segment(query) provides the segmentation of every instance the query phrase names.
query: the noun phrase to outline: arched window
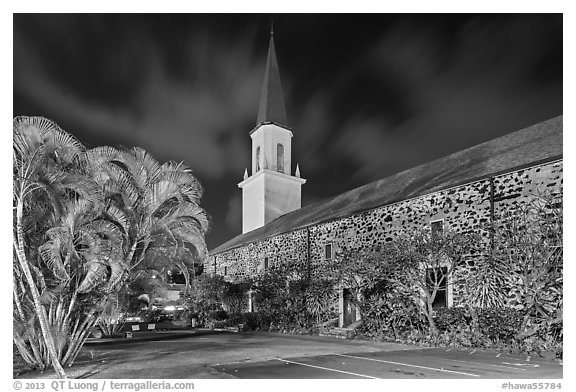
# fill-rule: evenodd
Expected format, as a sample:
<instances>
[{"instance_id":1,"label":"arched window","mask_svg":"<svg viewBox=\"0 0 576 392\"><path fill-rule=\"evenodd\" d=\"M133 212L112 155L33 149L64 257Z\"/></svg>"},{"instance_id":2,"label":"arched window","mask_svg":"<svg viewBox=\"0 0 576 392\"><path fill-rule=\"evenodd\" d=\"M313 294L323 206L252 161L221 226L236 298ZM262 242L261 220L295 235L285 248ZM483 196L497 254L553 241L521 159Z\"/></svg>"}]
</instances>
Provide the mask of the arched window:
<instances>
[{"instance_id":1,"label":"arched window","mask_svg":"<svg viewBox=\"0 0 576 392\"><path fill-rule=\"evenodd\" d=\"M277 171L283 173L284 173L284 146L278 142L277 147Z\"/></svg>"},{"instance_id":2,"label":"arched window","mask_svg":"<svg viewBox=\"0 0 576 392\"><path fill-rule=\"evenodd\" d=\"M255 170L256 172L260 170L260 147L258 146L256 150L256 166Z\"/></svg>"}]
</instances>

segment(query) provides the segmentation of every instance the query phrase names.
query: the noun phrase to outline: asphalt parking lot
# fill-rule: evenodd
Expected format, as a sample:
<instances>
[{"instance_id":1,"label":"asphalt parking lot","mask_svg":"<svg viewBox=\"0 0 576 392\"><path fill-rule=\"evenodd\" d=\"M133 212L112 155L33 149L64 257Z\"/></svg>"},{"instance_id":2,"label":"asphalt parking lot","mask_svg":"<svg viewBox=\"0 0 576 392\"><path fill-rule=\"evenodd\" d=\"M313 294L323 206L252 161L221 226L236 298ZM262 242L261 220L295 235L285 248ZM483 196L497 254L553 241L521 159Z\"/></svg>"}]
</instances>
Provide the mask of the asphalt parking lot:
<instances>
[{"instance_id":1,"label":"asphalt parking lot","mask_svg":"<svg viewBox=\"0 0 576 392\"><path fill-rule=\"evenodd\" d=\"M314 378L327 379L345 378L350 379L400 379L404 378L415 379L433 378L438 379L476 379L495 379L562 378L562 366L558 361L542 360L533 360L527 361L524 357L500 354L496 352L454 349L431 348L427 349L350 353L294 358L281 358L255 363L238 364L216 367L217 370L231 375L236 378L245 379L271 378L288 379Z\"/></svg>"},{"instance_id":2,"label":"asphalt parking lot","mask_svg":"<svg viewBox=\"0 0 576 392\"><path fill-rule=\"evenodd\" d=\"M127 379L343 379L496 379L559 379L563 377L563 366L552 358L536 358L526 361L524 357L491 351L436 348L428 348L392 343L337 339L329 337L288 335L272 333L234 333L202 331L163 332L138 335L131 339L93 341L85 346L73 367L65 370L69 378ZM52 372L41 373L28 373L18 376L24 378L54 378Z\"/></svg>"}]
</instances>

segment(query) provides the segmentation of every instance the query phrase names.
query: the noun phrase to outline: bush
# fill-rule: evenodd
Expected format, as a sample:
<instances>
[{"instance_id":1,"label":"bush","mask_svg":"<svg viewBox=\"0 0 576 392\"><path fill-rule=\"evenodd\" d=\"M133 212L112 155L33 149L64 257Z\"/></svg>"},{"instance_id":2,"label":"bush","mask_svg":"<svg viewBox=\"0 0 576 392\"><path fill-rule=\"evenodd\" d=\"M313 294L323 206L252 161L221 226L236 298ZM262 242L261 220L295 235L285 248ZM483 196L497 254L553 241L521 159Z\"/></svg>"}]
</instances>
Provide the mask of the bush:
<instances>
[{"instance_id":1,"label":"bush","mask_svg":"<svg viewBox=\"0 0 576 392\"><path fill-rule=\"evenodd\" d=\"M213 311L209 313L209 318L217 321L221 321L226 320L229 318L228 313L224 310L220 309L220 310Z\"/></svg>"},{"instance_id":2,"label":"bush","mask_svg":"<svg viewBox=\"0 0 576 392\"><path fill-rule=\"evenodd\" d=\"M230 326L235 326L239 324L243 324L245 322L245 318L243 314L241 313L232 313L234 314L230 314L227 319L229 327Z\"/></svg>"},{"instance_id":3,"label":"bush","mask_svg":"<svg viewBox=\"0 0 576 392\"><path fill-rule=\"evenodd\" d=\"M562 322L550 322L548 328L544 328L529 336L522 337L520 333L523 317L521 311L507 308L481 308L473 309L460 307L450 308L440 308L435 310L434 319L439 331L437 335L429 334L424 320L416 313L406 312L407 308L402 312L395 310L393 306L375 301L368 301L362 304L363 321L358 331L359 338L389 341L429 346L448 346L486 348L527 353L540 353L544 351L554 351L557 357L561 358L563 354L562 335Z\"/></svg>"},{"instance_id":4,"label":"bush","mask_svg":"<svg viewBox=\"0 0 576 392\"><path fill-rule=\"evenodd\" d=\"M461 307L453 307L449 308L440 308L434 311L434 321L437 327L440 332L449 332L470 329L471 323L471 317L466 309Z\"/></svg>"},{"instance_id":5,"label":"bush","mask_svg":"<svg viewBox=\"0 0 576 392\"><path fill-rule=\"evenodd\" d=\"M249 331L268 330L270 325L270 318L265 314L261 312L252 312L244 314L244 330Z\"/></svg>"},{"instance_id":6,"label":"bush","mask_svg":"<svg viewBox=\"0 0 576 392\"><path fill-rule=\"evenodd\" d=\"M478 309L478 326L479 332L493 342L497 342L512 343L519 331L522 323L522 313L519 311L511 309L493 308L486 308L484 309Z\"/></svg>"}]
</instances>

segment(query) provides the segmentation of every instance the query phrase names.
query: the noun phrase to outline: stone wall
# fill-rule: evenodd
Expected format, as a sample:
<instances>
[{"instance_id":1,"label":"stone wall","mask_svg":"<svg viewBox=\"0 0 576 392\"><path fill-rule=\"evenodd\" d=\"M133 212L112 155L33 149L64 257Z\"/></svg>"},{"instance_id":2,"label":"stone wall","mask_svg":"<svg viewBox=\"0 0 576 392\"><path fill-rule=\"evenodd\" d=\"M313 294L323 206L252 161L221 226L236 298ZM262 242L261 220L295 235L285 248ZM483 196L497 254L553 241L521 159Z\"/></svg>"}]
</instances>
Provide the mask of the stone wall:
<instances>
[{"instance_id":1,"label":"stone wall","mask_svg":"<svg viewBox=\"0 0 576 392\"><path fill-rule=\"evenodd\" d=\"M525 202L534 195L548 191L562 192L563 180L562 170L563 165L561 160L491 177L460 186L428 194L412 199L384 206L341 219L330 221L258 241L211 256L205 270L209 273L225 274L231 279L239 279L256 274L262 270L264 257L269 257L269 265L276 263L288 263L300 271L309 271L313 274L322 274L325 262L325 244L331 244L334 252L345 249L357 250L392 241L403 232L429 225L432 221L443 220L444 230L479 233L488 240L490 235L487 226L491 221L493 214ZM450 289L449 297L453 299L453 304L458 305L466 287L461 285Z\"/></svg>"}]
</instances>

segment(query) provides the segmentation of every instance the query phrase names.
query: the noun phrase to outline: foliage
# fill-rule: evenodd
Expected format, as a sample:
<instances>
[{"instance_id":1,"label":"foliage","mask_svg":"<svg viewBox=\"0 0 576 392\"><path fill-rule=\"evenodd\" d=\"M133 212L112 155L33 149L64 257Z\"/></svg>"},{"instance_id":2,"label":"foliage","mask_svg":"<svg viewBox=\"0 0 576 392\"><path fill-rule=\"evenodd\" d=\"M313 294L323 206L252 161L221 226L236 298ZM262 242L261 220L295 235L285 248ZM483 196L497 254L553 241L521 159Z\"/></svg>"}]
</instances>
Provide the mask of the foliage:
<instances>
[{"instance_id":1,"label":"foliage","mask_svg":"<svg viewBox=\"0 0 576 392\"><path fill-rule=\"evenodd\" d=\"M104 207L102 194L92 180L85 176L84 150L81 144L51 121L40 117L15 117L13 124L13 205L14 209L13 236L14 251L13 282L14 320L21 328L14 328L13 340L23 359L28 363L41 369L51 364L59 377L66 377L62 366L71 365L96 319L96 312L103 299L103 294L97 287L107 284L106 277L99 273L114 256L114 247L117 243L116 230L100 217Z\"/></svg>"},{"instance_id":2,"label":"foliage","mask_svg":"<svg viewBox=\"0 0 576 392\"><path fill-rule=\"evenodd\" d=\"M563 216L561 195L551 194L536 195L528 202L505 210L499 214L495 231L495 241L494 256L507 266L508 306L522 312L522 323L517 338L521 341L536 336L547 336L558 332L556 330L562 321L563 311Z\"/></svg>"},{"instance_id":3,"label":"foliage","mask_svg":"<svg viewBox=\"0 0 576 392\"><path fill-rule=\"evenodd\" d=\"M563 227L562 194L546 193L531 195L520 203L516 202L501 208L495 215L494 226L486 228L493 233L493 243L466 273L466 280L469 282L465 302L473 306L496 310L478 313L478 322L485 325L482 333L523 351L529 352L550 349L561 351L563 332ZM497 309L508 309L505 313Z\"/></svg>"},{"instance_id":4,"label":"foliage","mask_svg":"<svg viewBox=\"0 0 576 392\"><path fill-rule=\"evenodd\" d=\"M226 281L224 284L224 289L222 295L222 300L223 306L228 312L237 314L245 311L248 300L248 293L251 287L251 282L249 279L239 282L232 282Z\"/></svg>"},{"instance_id":5,"label":"foliage","mask_svg":"<svg viewBox=\"0 0 576 392\"><path fill-rule=\"evenodd\" d=\"M390 340L422 344L507 348L528 352L550 349L562 353L562 226L561 199L557 196L538 196L514 209L508 209L500 216L494 231L492 248L479 236L447 232L434 235L425 231L416 231L403 235L394 242L382 247L357 251L341 251L333 269L340 284L353 290L362 315L361 336L381 340ZM449 276L454 286L464 285L468 288L462 302L468 305L464 308L435 308L431 305L442 284ZM425 274L430 270L439 271L436 275Z\"/></svg>"},{"instance_id":6,"label":"foliage","mask_svg":"<svg viewBox=\"0 0 576 392\"><path fill-rule=\"evenodd\" d=\"M119 336L124 325L124 316L126 313L126 303L120 300L118 295L106 302L97 320L97 324L101 331L104 337L114 337Z\"/></svg>"},{"instance_id":7,"label":"foliage","mask_svg":"<svg viewBox=\"0 0 576 392\"><path fill-rule=\"evenodd\" d=\"M205 253L204 234L208 228L207 216L198 203L202 193L199 183L185 166L171 162L161 165L142 149L123 150L101 147L86 151L82 145L52 121L39 117L15 117L13 129L13 195L14 215L13 238L14 253L13 284L14 320L20 327L14 329L13 340L20 354L26 362L41 369L51 364L59 377L66 377L62 367L71 365L96 321L111 326L122 306L111 309L111 300L117 300L124 291L129 292L148 271L158 267L147 261L153 249L184 247L193 255L187 258L174 258L174 262L181 270L189 271L183 260L192 260L191 268L202 262Z\"/></svg>"},{"instance_id":8,"label":"foliage","mask_svg":"<svg viewBox=\"0 0 576 392\"><path fill-rule=\"evenodd\" d=\"M193 317L197 319L200 325L206 325L211 319L212 312L223 310L222 304L226 282L222 276L218 275L211 275L203 274L193 279L189 288L184 294L183 299L191 310Z\"/></svg>"},{"instance_id":9,"label":"foliage","mask_svg":"<svg viewBox=\"0 0 576 392\"><path fill-rule=\"evenodd\" d=\"M475 257L472 265L462 271L463 278L467 283L467 290L465 291L463 301L474 307L487 308L500 308L506 306L507 283L508 268L505 262L493 256L492 252L487 252L484 254L480 254Z\"/></svg>"},{"instance_id":10,"label":"foliage","mask_svg":"<svg viewBox=\"0 0 576 392\"><path fill-rule=\"evenodd\" d=\"M449 278L453 281L459 276L455 272L474 253L478 252L476 239L473 235L456 233L447 231L433 234L430 230L416 230L399 236L395 241L379 247L357 251L342 251L337 258L335 269L338 273L338 280L346 287L350 287L355 293L363 315L368 318L363 327L368 332L373 329L379 330L382 335L391 331L396 339L404 328L423 328L421 315L427 320L429 332L435 335L438 331L433 317L434 311L433 304L438 292L446 283Z\"/></svg>"},{"instance_id":11,"label":"foliage","mask_svg":"<svg viewBox=\"0 0 576 392\"><path fill-rule=\"evenodd\" d=\"M522 319L522 313L512 309L494 308L478 309L478 326L479 332L488 337L491 341L498 342L503 342L508 344L512 344L521 325Z\"/></svg>"},{"instance_id":12,"label":"foliage","mask_svg":"<svg viewBox=\"0 0 576 392\"><path fill-rule=\"evenodd\" d=\"M300 276L287 268L275 267L253 278L235 282L229 281L218 275L202 275L193 280L191 289L186 295L187 301L193 309L200 324L212 326L218 325L235 326L242 323L246 330L260 330L308 332L317 328L317 324L323 322L328 317L334 317L335 292L332 283L327 280L316 279L312 281ZM255 312L247 312L248 295L252 296ZM225 311L227 317L221 317Z\"/></svg>"},{"instance_id":13,"label":"foliage","mask_svg":"<svg viewBox=\"0 0 576 392\"><path fill-rule=\"evenodd\" d=\"M258 327L272 331L282 331L298 333L308 333L317 331L320 324L336 316L337 293L334 287L333 281L326 277L310 277L293 270L290 266L281 264L273 267L254 278L253 287L254 300L259 322Z\"/></svg>"},{"instance_id":14,"label":"foliage","mask_svg":"<svg viewBox=\"0 0 576 392\"><path fill-rule=\"evenodd\" d=\"M464 307L453 307L451 308L440 308L435 310L434 317L436 325L440 331L452 331L461 329L467 327L471 324L471 318Z\"/></svg>"},{"instance_id":15,"label":"foliage","mask_svg":"<svg viewBox=\"0 0 576 392\"><path fill-rule=\"evenodd\" d=\"M434 233L426 229L407 233L394 242L394 246L396 257L394 261L394 285L404 286L407 291L413 286L421 293L421 312L427 319L430 333L434 335L438 332L434 320L434 309L433 304L439 290L451 279L453 285L459 285L458 280L460 276L456 271L466 266L469 259L480 253L481 243L477 236L467 233L458 233L448 230L438 233Z\"/></svg>"},{"instance_id":16,"label":"foliage","mask_svg":"<svg viewBox=\"0 0 576 392\"><path fill-rule=\"evenodd\" d=\"M361 312L363 321L360 332L364 335L380 339L386 336L393 340L397 339L415 329L420 331L423 327L420 315L420 294L416 288L405 284L397 284L402 278L396 264L399 256L398 249L390 245L385 247L379 247L357 251L341 251L336 258L334 268L337 272L336 279L342 286L350 288L353 293Z\"/></svg>"}]
</instances>

